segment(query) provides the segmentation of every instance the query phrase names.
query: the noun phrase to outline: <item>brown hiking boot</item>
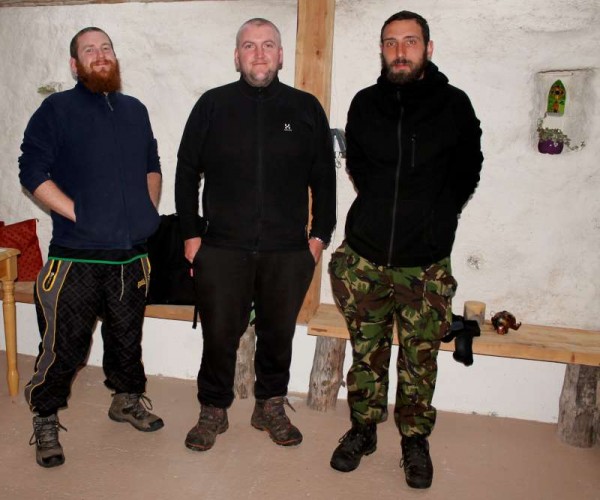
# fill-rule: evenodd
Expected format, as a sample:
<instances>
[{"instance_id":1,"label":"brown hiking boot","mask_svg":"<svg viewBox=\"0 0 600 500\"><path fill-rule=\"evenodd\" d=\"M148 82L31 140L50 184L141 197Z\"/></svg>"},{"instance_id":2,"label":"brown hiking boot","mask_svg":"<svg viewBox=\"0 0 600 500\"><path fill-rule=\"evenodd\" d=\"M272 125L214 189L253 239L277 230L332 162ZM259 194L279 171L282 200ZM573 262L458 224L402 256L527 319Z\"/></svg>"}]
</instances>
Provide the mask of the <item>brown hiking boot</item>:
<instances>
[{"instance_id":1,"label":"brown hiking boot","mask_svg":"<svg viewBox=\"0 0 600 500\"><path fill-rule=\"evenodd\" d=\"M265 400L257 399L251 421L251 425L257 429L267 431L272 440L278 445L287 446L299 445L302 441L303 437L300 431L290 421L285 412L284 404L287 404L294 412L295 410L291 405L286 397L275 397Z\"/></svg>"},{"instance_id":2,"label":"brown hiking boot","mask_svg":"<svg viewBox=\"0 0 600 500\"><path fill-rule=\"evenodd\" d=\"M48 468L58 466L63 464L65 460L62 448L59 442L58 437L59 429L68 430L61 425L56 414L45 417L33 416L33 432L29 444L36 444L36 461L40 466Z\"/></svg>"},{"instance_id":3,"label":"brown hiking boot","mask_svg":"<svg viewBox=\"0 0 600 500\"><path fill-rule=\"evenodd\" d=\"M226 409L207 405L202 405L200 415L197 423L188 433L185 440L185 446L190 449L196 451L206 451L213 447L217 435L225 432L228 428L228 421Z\"/></svg>"},{"instance_id":4,"label":"brown hiking boot","mask_svg":"<svg viewBox=\"0 0 600 500\"><path fill-rule=\"evenodd\" d=\"M112 420L119 422L128 422L138 430L145 432L153 432L163 427L164 423L162 419L146 410L152 410L151 400L142 394L117 393L113 395L113 400L109 410L108 415Z\"/></svg>"}]
</instances>

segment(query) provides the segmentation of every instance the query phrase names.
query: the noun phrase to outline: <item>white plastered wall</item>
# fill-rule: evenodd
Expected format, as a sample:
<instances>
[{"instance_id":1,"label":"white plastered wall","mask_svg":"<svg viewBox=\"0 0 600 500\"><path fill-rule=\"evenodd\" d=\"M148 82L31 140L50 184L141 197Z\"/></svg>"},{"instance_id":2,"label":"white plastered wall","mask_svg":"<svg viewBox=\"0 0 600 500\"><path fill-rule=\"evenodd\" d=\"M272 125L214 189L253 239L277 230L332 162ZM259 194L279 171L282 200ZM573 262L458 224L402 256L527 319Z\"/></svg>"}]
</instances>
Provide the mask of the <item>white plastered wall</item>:
<instances>
[{"instance_id":1,"label":"white plastered wall","mask_svg":"<svg viewBox=\"0 0 600 500\"><path fill-rule=\"evenodd\" d=\"M373 84L379 73L378 37L382 22L400 9L416 10L429 20L435 47L433 59L454 84L467 92L482 123L485 161L479 188L462 215L453 255L453 271L459 283L454 310L461 315L463 301L471 299L486 301L489 312L508 309L523 322L599 329L597 317L600 233L599 175L598 170L600 119L597 110L600 56L593 48L600 46L600 5L594 0L477 1L473 0L438 1L338 0L336 8L332 88L331 127L344 128L349 101L360 88ZM293 85L296 18L296 1L289 0L219 1L117 4L0 9L0 78L4 94L0 104L0 219L9 222L38 217L42 251L46 252L51 230L49 217L21 191L17 177L19 148L26 123L43 98L36 89L46 85L70 88L73 84L68 67L68 43L75 32L87 25L98 25L111 35L122 67L125 91L139 98L147 105L159 144L164 180L160 213L174 212L173 189L177 150L182 129L193 104L204 90L237 79L233 64L234 33L244 20L257 16L271 18L282 30L285 58L281 80ZM556 421L564 365L535 362L477 356L472 367L456 364L449 353L442 352L435 403L442 410L491 414L544 421ZM531 138L540 113L535 74L545 70L589 69L585 109L586 147L581 151L554 156L537 154ZM147 373L194 379L202 352L201 332L191 330L189 323L147 319L143 347ZM303 393L307 390L315 339L307 335L305 326L297 326L290 390ZM33 305L18 304L18 352L33 355L37 348L38 336ZM345 215L355 195L342 166L338 171L338 223L332 248L342 241ZM97 331L89 363L101 363L101 340ZM322 301L333 302L326 273L322 281ZM331 249L323 256L327 263Z\"/></svg>"}]
</instances>

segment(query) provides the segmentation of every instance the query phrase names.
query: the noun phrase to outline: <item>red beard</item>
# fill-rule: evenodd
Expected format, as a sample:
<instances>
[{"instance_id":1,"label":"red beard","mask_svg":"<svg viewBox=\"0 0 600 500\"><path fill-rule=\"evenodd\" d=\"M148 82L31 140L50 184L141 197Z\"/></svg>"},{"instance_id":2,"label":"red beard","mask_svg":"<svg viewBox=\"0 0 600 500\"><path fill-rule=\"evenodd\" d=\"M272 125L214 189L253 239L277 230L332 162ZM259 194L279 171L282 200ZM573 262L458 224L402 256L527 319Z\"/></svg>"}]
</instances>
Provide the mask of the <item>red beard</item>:
<instances>
[{"instance_id":1,"label":"red beard","mask_svg":"<svg viewBox=\"0 0 600 500\"><path fill-rule=\"evenodd\" d=\"M108 70L104 70L99 72L92 69L88 70L77 60L76 65L78 78L92 93L106 93L119 91L121 88L121 81L120 70L118 61L114 62L108 61L109 65Z\"/></svg>"}]
</instances>

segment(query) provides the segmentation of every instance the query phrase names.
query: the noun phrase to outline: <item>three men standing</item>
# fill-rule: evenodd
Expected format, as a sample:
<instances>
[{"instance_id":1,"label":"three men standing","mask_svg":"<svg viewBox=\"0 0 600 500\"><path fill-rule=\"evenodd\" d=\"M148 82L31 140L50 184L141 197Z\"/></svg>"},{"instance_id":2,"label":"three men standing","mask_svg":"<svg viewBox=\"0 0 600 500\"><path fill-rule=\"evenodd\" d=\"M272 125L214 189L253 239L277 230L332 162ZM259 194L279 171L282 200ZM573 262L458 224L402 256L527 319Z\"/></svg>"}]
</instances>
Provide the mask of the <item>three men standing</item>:
<instances>
[{"instance_id":1,"label":"three men standing","mask_svg":"<svg viewBox=\"0 0 600 500\"><path fill-rule=\"evenodd\" d=\"M252 307L256 312L255 396L257 402L250 422L255 428L266 431L274 442L282 446L297 445L302 441L302 435L285 414L293 338L298 314L323 248L329 242L336 218L335 167L331 135L326 115L314 96L281 83L277 77L284 60L280 34L274 23L257 17L244 23L237 33L234 61L241 78L236 82L210 90L201 96L189 116L179 148L175 190L176 205L185 241L185 255L193 267L204 342L202 360L198 376L198 398L201 408L198 422L188 433L184 444L192 450L203 451L213 447L217 436L228 429L227 408L232 404L236 354L240 338L247 328ZM204 223L198 224L199 186L204 179L202 203ZM309 187L312 195L312 220L309 232Z\"/></svg>"}]
</instances>

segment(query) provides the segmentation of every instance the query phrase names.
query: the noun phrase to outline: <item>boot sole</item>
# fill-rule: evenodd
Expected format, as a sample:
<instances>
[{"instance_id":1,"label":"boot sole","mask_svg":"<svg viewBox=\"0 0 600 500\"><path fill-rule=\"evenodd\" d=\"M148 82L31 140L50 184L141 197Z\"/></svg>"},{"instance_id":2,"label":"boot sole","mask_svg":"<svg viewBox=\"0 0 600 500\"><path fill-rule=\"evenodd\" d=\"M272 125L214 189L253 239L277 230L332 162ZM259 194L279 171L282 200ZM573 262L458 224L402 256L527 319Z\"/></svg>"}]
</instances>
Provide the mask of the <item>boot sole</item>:
<instances>
[{"instance_id":1,"label":"boot sole","mask_svg":"<svg viewBox=\"0 0 600 500\"><path fill-rule=\"evenodd\" d=\"M376 447L376 446L362 454L355 466L350 468L338 467L332 462L334 461L330 461L330 466L335 470L342 472L350 472L357 469L360 464L362 457L370 455L375 452L377 448Z\"/></svg>"},{"instance_id":2,"label":"boot sole","mask_svg":"<svg viewBox=\"0 0 600 500\"><path fill-rule=\"evenodd\" d=\"M39 466L46 468L50 468L62 465L65 461L65 459L64 454L63 456L59 456L53 457L46 462L36 457L36 461Z\"/></svg>"},{"instance_id":3,"label":"boot sole","mask_svg":"<svg viewBox=\"0 0 600 500\"><path fill-rule=\"evenodd\" d=\"M264 427L251 423L252 427L258 430L267 432L272 441L278 445L283 446L295 446L300 445L303 440L302 436L299 440L294 440L282 441L275 438L268 428Z\"/></svg>"},{"instance_id":4,"label":"boot sole","mask_svg":"<svg viewBox=\"0 0 600 500\"><path fill-rule=\"evenodd\" d=\"M426 489L430 487L432 483L432 479L427 482L419 482L409 481L407 478L406 482L408 486L414 489Z\"/></svg>"},{"instance_id":5,"label":"boot sole","mask_svg":"<svg viewBox=\"0 0 600 500\"><path fill-rule=\"evenodd\" d=\"M164 427L164 423L162 419L156 421L148 427L144 428L145 427L140 427L136 425L130 420L125 418L121 418L113 415L109 413L108 415L110 419L116 422L123 423L128 423L132 425L136 430L143 432L153 432L158 430Z\"/></svg>"},{"instance_id":6,"label":"boot sole","mask_svg":"<svg viewBox=\"0 0 600 500\"><path fill-rule=\"evenodd\" d=\"M214 445L214 443L209 446L206 446L194 444L187 441L187 438L184 443L187 448L193 451L207 451L211 449ZM229 427L228 424L223 428L221 428L217 429L217 436L227 431Z\"/></svg>"}]
</instances>

